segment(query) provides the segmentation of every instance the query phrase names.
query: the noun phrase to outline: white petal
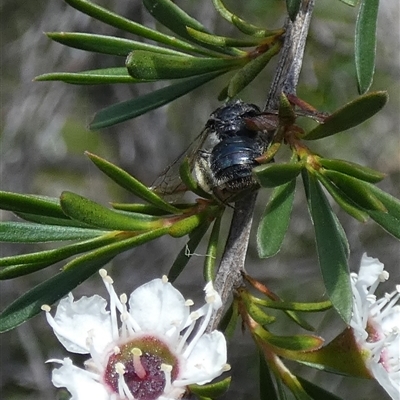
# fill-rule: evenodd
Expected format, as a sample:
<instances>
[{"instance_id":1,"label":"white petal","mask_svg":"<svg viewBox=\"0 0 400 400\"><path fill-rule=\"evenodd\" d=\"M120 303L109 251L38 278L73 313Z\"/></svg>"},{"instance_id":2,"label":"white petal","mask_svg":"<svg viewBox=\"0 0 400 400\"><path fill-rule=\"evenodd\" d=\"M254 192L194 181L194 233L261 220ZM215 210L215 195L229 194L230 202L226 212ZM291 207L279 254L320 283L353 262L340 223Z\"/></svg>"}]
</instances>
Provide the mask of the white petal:
<instances>
[{"instance_id":1,"label":"white petal","mask_svg":"<svg viewBox=\"0 0 400 400\"><path fill-rule=\"evenodd\" d=\"M391 377L381 364L372 361L366 365L368 366L372 372L374 377L378 382L386 391L390 395L393 400L397 400L400 399L400 383L395 381Z\"/></svg>"},{"instance_id":2,"label":"white petal","mask_svg":"<svg viewBox=\"0 0 400 400\"><path fill-rule=\"evenodd\" d=\"M129 301L130 314L144 331L155 331L165 333L172 327L177 327L181 328L183 323L187 318L189 314L189 307L185 306L185 300L181 293L168 282L164 282L160 279L155 279L136 289L131 295Z\"/></svg>"},{"instance_id":3,"label":"white petal","mask_svg":"<svg viewBox=\"0 0 400 400\"><path fill-rule=\"evenodd\" d=\"M84 354L89 353L89 347L87 341L89 337L93 339L93 347L100 354L112 340L110 312L106 311L107 301L100 296L96 295L89 297L84 297L74 302L72 294L69 297L62 299L59 304L54 319L57 324L57 328L53 328L56 335L59 340L68 351L75 353Z\"/></svg>"},{"instance_id":4,"label":"white petal","mask_svg":"<svg viewBox=\"0 0 400 400\"><path fill-rule=\"evenodd\" d=\"M364 286L370 287L379 277L382 273L384 269L384 264L379 261L378 259L369 257L365 252L362 257L359 271L358 276L358 282L361 282Z\"/></svg>"},{"instance_id":5,"label":"white petal","mask_svg":"<svg viewBox=\"0 0 400 400\"><path fill-rule=\"evenodd\" d=\"M213 331L212 333L203 335L198 341L189 356L185 368L185 373L179 378L202 385L209 382L222 373L227 360L226 341L224 335L218 331Z\"/></svg>"},{"instance_id":6,"label":"white petal","mask_svg":"<svg viewBox=\"0 0 400 400\"><path fill-rule=\"evenodd\" d=\"M71 360L65 357L60 368L53 370L52 379L53 384L57 387L65 387L70 392L72 396L70 400L86 400L90 399L103 400L110 400L110 396L107 392L106 388L100 383L93 379L90 373L73 365Z\"/></svg>"}]
</instances>

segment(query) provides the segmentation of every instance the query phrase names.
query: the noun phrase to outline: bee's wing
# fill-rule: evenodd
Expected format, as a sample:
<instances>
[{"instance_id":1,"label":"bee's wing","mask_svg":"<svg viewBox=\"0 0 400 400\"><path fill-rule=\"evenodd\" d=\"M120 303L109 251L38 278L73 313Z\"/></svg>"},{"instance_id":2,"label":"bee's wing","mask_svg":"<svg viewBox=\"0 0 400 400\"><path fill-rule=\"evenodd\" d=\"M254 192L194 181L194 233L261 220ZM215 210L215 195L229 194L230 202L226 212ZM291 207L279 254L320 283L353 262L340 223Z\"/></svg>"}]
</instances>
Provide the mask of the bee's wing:
<instances>
[{"instance_id":1,"label":"bee's wing","mask_svg":"<svg viewBox=\"0 0 400 400\"><path fill-rule=\"evenodd\" d=\"M209 133L208 128L205 128L194 140L189 147L168 166L153 183L150 188L157 194L171 201L177 201L181 195L182 195L187 191L187 187L182 181L180 174L180 167L185 158L187 157L189 164L190 170L193 170L197 155L199 150L203 145Z\"/></svg>"}]
</instances>

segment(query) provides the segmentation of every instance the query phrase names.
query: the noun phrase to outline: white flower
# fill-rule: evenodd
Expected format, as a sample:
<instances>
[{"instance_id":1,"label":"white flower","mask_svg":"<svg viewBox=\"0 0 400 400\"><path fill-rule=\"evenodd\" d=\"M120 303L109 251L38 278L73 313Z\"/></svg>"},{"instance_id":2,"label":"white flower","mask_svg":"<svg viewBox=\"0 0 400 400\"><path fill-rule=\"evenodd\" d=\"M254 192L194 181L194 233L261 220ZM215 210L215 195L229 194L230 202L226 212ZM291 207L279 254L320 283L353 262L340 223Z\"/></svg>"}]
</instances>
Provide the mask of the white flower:
<instances>
[{"instance_id":1,"label":"white flower","mask_svg":"<svg viewBox=\"0 0 400 400\"><path fill-rule=\"evenodd\" d=\"M398 303L400 296L400 285L396 285L396 290L377 300L374 293L379 283L388 279L389 275L384 269L384 265L377 259L372 258L364 254L362 258L359 274L351 273L351 278L353 294L353 316L350 324L353 330L356 341L362 353L366 366L372 375L394 400L400 400L400 307Z\"/></svg>"},{"instance_id":2,"label":"white flower","mask_svg":"<svg viewBox=\"0 0 400 400\"><path fill-rule=\"evenodd\" d=\"M50 306L41 307L46 311L46 318L63 346L71 353L90 354L91 358L85 362L85 369L74 366L69 358L48 361L59 363L61 367L53 371L52 380L55 387L66 387L72 395L71 400L85 400L89 399L104 400L173 400L181 398L190 384L206 384L230 368L226 361L226 342L222 333L218 331L204 333L213 310L221 306L221 299L210 283L206 287L206 304L195 312L190 313L189 307L194 303L190 300L185 300L181 293L170 284L165 277L153 280L137 288L130 296L129 302L125 293L118 298L113 286L113 282L104 269L99 272L110 296L109 311L105 299L97 295L82 298L74 302L72 294L60 301L54 319L50 313Z\"/></svg>"}]
</instances>

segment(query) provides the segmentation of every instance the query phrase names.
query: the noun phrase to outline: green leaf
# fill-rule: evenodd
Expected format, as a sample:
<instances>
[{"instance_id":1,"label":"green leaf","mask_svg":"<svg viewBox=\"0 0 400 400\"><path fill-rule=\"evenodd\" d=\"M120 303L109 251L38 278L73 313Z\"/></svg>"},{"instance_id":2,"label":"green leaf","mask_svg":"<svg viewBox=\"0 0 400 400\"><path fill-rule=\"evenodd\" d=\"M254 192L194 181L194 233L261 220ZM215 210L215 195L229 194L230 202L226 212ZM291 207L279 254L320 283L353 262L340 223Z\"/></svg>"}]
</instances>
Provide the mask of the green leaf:
<instances>
[{"instance_id":1,"label":"green leaf","mask_svg":"<svg viewBox=\"0 0 400 400\"><path fill-rule=\"evenodd\" d=\"M199 226L206 221L208 215L210 216L208 211L204 211L194 215L181 219L170 226L168 232L172 237L177 238L184 236L190 233Z\"/></svg>"},{"instance_id":2,"label":"green leaf","mask_svg":"<svg viewBox=\"0 0 400 400\"><path fill-rule=\"evenodd\" d=\"M262 326L264 326L272 323L276 320L276 316L269 315L254 303L248 302L246 305L246 310L251 318L256 322Z\"/></svg>"},{"instance_id":3,"label":"green leaf","mask_svg":"<svg viewBox=\"0 0 400 400\"><path fill-rule=\"evenodd\" d=\"M386 174L380 172L364 166L351 162L345 160L320 158L318 161L324 168L337 171L351 176L358 179L368 182L372 183L376 183L380 181L385 178Z\"/></svg>"},{"instance_id":4,"label":"green leaf","mask_svg":"<svg viewBox=\"0 0 400 400\"><path fill-rule=\"evenodd\" d=\"M47 242L67 240L80 240L97 237L108 232L99 230L49 225L42 225L30 223L14 222L0 222L0 241L7 242L33 243L36 242Z\"/></svg>"},{"instance_id":5,"label":"green leaf","mask_svg":"<svg viewBox=\"0 0 400 400\"><path fill-rule=\"evenodd\" d=\"M314 351L320 349L324 341L322 338L312 335L303 335L281 336L277 336L267 331L260 326L258 326L254 329L254 333L265 342L277 348L292 351Z\"/></svg>"},{"instance_id":6,"label":"green leaf","mask_svg":"<svg viewBox=\"0 0 400 400\"><path fill-rule=\"evenodd\" d=\"M178 278L180 274L186 266L197 247L207 231L209 227L209 223L205 223L200 225L190 233L190 239L181 250L178 254L175 260L168 273L168 280L172 283Z\"/></svg>"},{"instance_id":7,"label":"green leaf","mask_svg":"<svg viewBox=\"0 0 400 400\"><path fill-rule=\"evenodd\" d=\"M117 67L115 68L111 68L92 70L75 73L70 73L64 72L43 74L35 78L35 81L60 81L71 84L76 84L80 85L87 84L104 84L127 83L136 83L141 81L133 78L129 75L125 67Z\"/></svg>"},{"instance_id":8,"label":"green leaf","mask_svg":"<svg viewBox=\"0 0 400 400\"><path fill-rule=\"evenodd\" d=\"M144 95L119 103L113 105L97 112L93 120L90 125L90 129L94 130L112 126L116 124L139 116L147 112L162 106L180 97L224 73L224 71L219 71L190 78Z\"/></svg>"},{"instance_id":9,"label":"green leaf","mask_svg":"<svg viewBox=\"0 0 400 400\"><path fill-rule=\"evenodd\" d=\"M265 38L256 38L240 39L222 36L218 36L213 34L205 33L205 32L188 27L186 27L188 34L197 40L197 41L217 46L230 47L234 46L237 47L251 47L259 45ZM239 52L238 55L242 55L246 54L246 52Z\"/></svg>"},{"instance_id":10,"label":"green leaf","mask_svg":"<svg viewBox=\"0 0 400 400\"><path fill-rule=\"evenodd\" d=\"M0 209L16 212L22 212L64 219L69 219L62 210L60 206L59 199L42 196L30 195L23 195L15 193L0 191Z\"/></svg>"},{"instance_id":11,"label":"green leaf","mask_svg":"<svg viewBox=\"0 0 400 400\"><path fill-rule=\"evenodd\" d=\"M95 273L98 269L109 261L113 257L101 256L88 260L83 260L77 268L62 272L35 287L20 297L5 309L0 315L0 332L5 332L14 328L41 312L41 306L45 304L52 304L63 297L82 282Z\"/></svg>"},{"instance_id":12,"label":"green leaf","mask_svg":"<svg viewBox=\"0 0 400 400\"><path fill-rule=\"evenodd\" d=\"M43 216L36 214L23 213L19 212L14 212L14 214L28 222L32 222L37 224L50 225L63 226L83 228L87 229L90 226L78 221L74 221L70 219L57 218L53 217Z\"/></svg>"},{"instance_id":13,"label":"green leaf","mask_svg":"<svg viewBox=\"0 0 400 400\"><path fill-rule=\"evenodd\" d=\"M273 256L279 251L290 222L290 216L292 208L296 184L295 179L286 184L278 187L273 192L261 219L257 232L257 245L258 253L261 258L265 258Z\"/></svg>"},{"instance_id":14,"label":"green leaf","mask_svg":"<svg viewBox=\"0 0 400 400\"><path fill-rule=\"evenodd\" d=\"M339 0L342 2L347 5L354 7L358 4L359 0Z\"/></svg>"},{"instance_id":15,"label":"green leaf","mask_svg":"<svg viewBox=\"0 0 400 400\"><path fill-rule=\"evenodd\" d=\"M369 189L369 185L365 182L342 173L336 171L330 170L321 170L320 172L326 177L330 180L341 190L357 205L367 210L381 211L386 212L386 209L382 203Z\"/></svg>"},{"instance_id":16,"label":"green leaf","mask_svg":"<svg viewBox=\"0 0 400 400\"><path fill-rule=\"evenodd\" d=\"M292 22L295 20L300 8L301 2L301 0L286 0L286 7L290 18Z\"/></svg>"},{"instance_id":17,"label":"green leaf","mask_svg":"<svg viewBox=\"0 0 400 400\"><path fill-rule=\"evenodd\" d=\"M199 47L186 42L175 37L164 34L123 17L91 2L87 0L65 0L66 3L85 14L90 16L109 25L130 33L162 43L175 48L188 52L193 52L206 55L213 55L214 53L207 49Z\"/></svg>"},{"instance_id":18,"label":"green leaf","mask_svg":"<svg viewBox=\"0 0 400 400\"><path fill-rule=\"evenodd\" d=\"M135 50L140 50L154 52L167 55L184 55L185 53L170 49L131 40L110 36L94 34L70 32L50 32L45 34L53 40L67 46L87 51L113 55L126 57L131 52Z\"/></svg>"},{"instance_id":19,"label":"green leaf","mask_svg":"<svg viewBox=\"0 0 400 400\"><path fill-rule=\"evenodd\" d=\"M165 234L167 230L165 228L150 232L107 245L98 250L93 251L75 259L66 265L61 273L38 285L34 288L24 294L7 307L0 315L0 332L4 332L12 329L39 313L43 304L52 304L67 294L73 289L96 272L100 268L118 254L126 250L152 240Z\"/></svg>"},{"instance_id":20,"label":"green leaf","mask_svg":"<svg viewBox=\"0 0 400 400\"><path fill-rule=\"evenodd\" d=\"M120 240L116 234L112 233L101 237L62 247L62 248L15 256L5 257L0 259L0 279L9 279L35 272L39 270L77 254L93 250L115 242Z\"/></svg>"},{"instance_id":21,"label":"green leaf","mask_svg":"<svg viewBox=\"0 0 400 400\"><path fill-rule=\"evenodd\" d=\"M219 14L225 19L233 24L242 32L248 35L255 37L263 38L277 34L282 32L281 30L275 31L271 31L258 27L247 22L237 16L227 9L223 2L220 0L212 0L214 7Z\"/></svg>"},{"instance_id":22,"label":"green leaf","mask_svg":"<svg viewBox=\"0 0 400 400\"><path fill-rule=\"evenodd\" d=\"M383 108L389 98L386 91L378 91L366 94L359 97L338 110L325 119L323 123L304 135L302 138L308 140L314 140L330 136L356 126L370 118Z\"/></svg>"},{"instance_id":23,"label":"green leaf","mask_svg":"<svg viewBox=\"0 0 400 400\"><path fill-rule=\"evenodd\" d=\"M279 400L272 377L272 376L264 357L260 352L259 357L259 374L260 396L260 400Z\"/></svg>"},{"instance_id":24,"label":"green leaf","mask_svg":"<svg viewBox=\"0 0 400 400\"><path fill-rule=\"evenodd\" d=\"M85 153L98 168L120 186L156 207L173 214L180 214L182 211L166 202L152 191L146 186L135 178L122 169L100 157L88 152Z\"/></svg>"},{"instance_id":25,"label":"green leaf","mask_svg":"<svg viewBox=\"0 0 400 400\"><path fill-rule=\"evenodd\" d=\"M314 351L321 347L324 342L322 338L316 336L308 335L279 336L272 335L269 339L270 344L276 347L293 351Z\"/></svg>"},{"instance_id":26,"label":"green leaf","mask_svg":"<svg viewBox=\"0 0 400 400\"><path fill-rule=\"evenodd\" d=\"M372 83L375 67L376 43L376 30L379 4L379 0L361 0L359 11L357 18L355 36L355 60L359 94L362 94L368 91Z\"/></svg>"},{"instance_id":27,"label":"green leaf","mask_svg":"<svg viewBox=\"0 0 400 400\"><path fill-rule=\"evenodd\" d=\"M214 398L221 396L228 390L231 382L231 377L227 377L221 381L202 385L197 385L195 384L189 385L189 390L193 393L199 396L209 398L207 397Z\"/></svg>"},{"instance_id":28,"label":"green leaf","mask_svg":"<svg viewBox=\"0 0 400 400\"><path fill-rule=\"evenodd\" d=\"M145 216L143 214L125 213L112 210L102 206L99 204L76 194L67 191L62 193L60 200L64 212L73 219L83 222L91 226L108 229L124 231L136 231L154 229L159 227L162 223L157 217Z\"/></svg>"},{"instance_id":29,"label":"green leaf","mask_svg":"<svg viewBox=\"0 0 400 400\"><path fill-rule=\"evenodd\" d=\"M220 232L222 216L222 212L216 219L213 226L208 243L205 259L203 274L204 277L207 282L215 280L216 272L216 262L219 240Z\"/></svg>"},{"instance_id":30,"label":"green leaf","mask_svg":"<svg viewBox=\"0 0 400 400\"><path fill-rule=\"evenodd\" d=\"M334 400L345 400L340 397L337 396L330 392L329 392L322 388L298 376L296 376L297 378L300 382L302 386L306 391L313 399Z\"/></svg>"},{"instance_id":31,"label":"green leaf","mask_svg":"<svg viewBox=\"0 0 400 400\"><path fill-rule=\"evenodd\" d=\"M382 202L388 212L365 210L370 216L376 222L383 228L388 232L400 240L400 201L396 198L385 192L375 186L371 184L366 184L369 190L378 200Z\"/></svg>"},{"instance_id":32,"label":"green leaf","mask_svg":"<svg viewBox=\"0 0 400 400\"><path fill-rule=\"evenodd\" d=\"M261 187L270 188L280 186L290 182L294 180L300 173L304 167L304 162L292 162L290 163L274 164L272 163L261 165L254 168L252 172L257 180Z\"/></svg>"},{"instance_id":33,"label":"green leaf","mask_svg":"<svg viewBox=\"0 0 400 400\"><path fill-rule=\"evenodd\" d=\"M179 174L183 184L185 185L188 191L190 191L203 198L210 199L213 197L201 188L196 179L193 177L192 172L193 167L190 162L188 157L186 156L182 162L179 167Z\"/></svg>"},{"instance_id":34,"label":"green leaf","mask_svg":"<svg viewBox=\"0 0 400 400\"><path fill-rule=\"evenodd\" d=\"M248 60L245 58L217 58L203 57L168 55L147 51L136 50L130 53L126 60L126 66L130 75L136 79L149 80L179 79L214 72L222 71L226 72L245 64Z\"/></svg>"},{"instance_id":35,"label":"green leaf","mask_svg":"<svg viewBox=\"0 0 400 400\"><path fill-rule=\"evenodd\" d=\"M349 277L349 272L346 254L346 248L343 243L343 230L331 208L316 178L310 174L304 172L303 176L310 214L314 225L317 251L322 275L327 293L333 305L343 320L348 323L351 317L352 309L352 294Z\"/></svg>"},{"instance_id":36,"label":"green leaf","mask_svg":"<svg viewBox=\"0 0 400 400\"><path fill-rule=\"evenodd\" d=\"M239 317L238 307L238 303L237 301L233 301L223 316L218 325L218 330L219 330L224 333L224 334L227 339L231 339L233 337L237 324Z\"/></svg>"},{"instance_id":37,"label":"green leaf","mask_svg":"<svg viewBox=\"0 0 400 400\"><path fill-rule=\"evenodd\" d=\"M195 43L199 43L195 38L187 32L187 27L194 29L201 32L208 32L206 28L198 21L189 15L170 0L143 0L143 4L152 16L163 25L181 37L187 40ZM239 53L234 49L208 44L200 43L202 45L218 53L236 55Z\"/></svg>"},{"instance_id":38,"label":"green leaf","mask_svg":"<svg viewBox=\"0 0 400 400\"><path fill-rule=\"evenodd\" d=\"M324 186L335 201L342 209L354 218L361 222L366 222L368 219L368 214L364 211L358 206L341 190L322 174L315 171L315 173L319 180Z\"/></svg>"},{"instance_id":39,"label":"green leaf","mask_svg":"<svg viewBox=\"0 0 400 400\"><path fill-rule=\"evenodd\" d=\"M263 54L252 60L242 67L231 79L228 85L227 92L229 99L234 97L254 80L258 74L262 71L274 55L278 54L282 46L282 42L277 42L267 51Z\"/></svg>"}]
</instances>

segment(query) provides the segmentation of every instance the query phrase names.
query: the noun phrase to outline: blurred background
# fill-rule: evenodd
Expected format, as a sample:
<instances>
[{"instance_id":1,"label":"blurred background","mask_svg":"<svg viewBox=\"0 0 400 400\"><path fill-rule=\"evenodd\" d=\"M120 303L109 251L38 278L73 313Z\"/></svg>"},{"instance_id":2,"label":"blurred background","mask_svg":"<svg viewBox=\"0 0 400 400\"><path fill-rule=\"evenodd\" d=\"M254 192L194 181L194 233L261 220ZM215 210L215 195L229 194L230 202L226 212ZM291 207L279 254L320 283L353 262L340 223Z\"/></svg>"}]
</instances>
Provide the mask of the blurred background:
<instances>
[{"instance_id":1,"label":"blurred background","mask_svg":"<svg viewBox=\"0 0 400 400\"><path fill-rule=\"evenodd\" d=\"M0 4L1 75L0 190L58 197L63 190L70 190L106 205L110 201L136 201L99 172L83 153L88 150L115 163L150 185L165 167L175 159L201 131L210 113L219 106L217 95L224 85L224 77L160 109L138 118L101 131L89 131L87 127L95 112L107 106L148 92L161 84L85 86L80 87L56 82L32 82L33 77L47 72L64 71L72 72L123 65L123 58L88 53L51 42L43 33L51 31L77 31L129 37L76 11L61 0L38 0L31 2L20 0L3 0ZM387 178L378 186L400 198L400 69L399 2L387 1L380 4L376 74L372 90L389 90L390 101L383 111L356 129L310 144L313 150L329 157L346 159L386 172ZM356 11L340 1L317 1L309 36L298 91L299 96L322 111L331 112L357 96L354 61L354 32ZM7 400L68 398L66 392L55 390L49 379L52 366L44 363L48 358L63 358L67 354L46 324L44 314L0 337L0 397ZM324 293L315 253L313 232L306 208L304 194L299 184L290 228L281 252L271 259L259 260L253 239L248 253L247 270L283 297L299 301L321 299ZM165 237L119 256L107 268L114 279L117 292L130 292L143 282L166 273L185 241ZM372 222L361 225L334 206L348 236L351 248L350 269L357 270L362 252L383 261L392 278L378 292L391 291L399 280L400 243ZM232 365L233 383L227 399L257 399L257 352L246 334L238 332L230 344L229 361ZM328 375L289 363L297 373L316 382L345 399L358 400L387 399L385 392L374 382ZM286 3L282 0L252 0L241 2L225 1L228 7L253 23L273 29L283 26ZM210 2L188 0L176 2L218 34L238 35L237 31L217 15ZM59 265L22 278L1 282L0 292L1 309L27 290L58 271ZM98 4L148 26L157 27L139 0L97 0ZM193 259L176 283L185 296L202 300L202 256ZM241 99L264 106L276 60L244 92ZM343 327L333 312L308 318L327 339L333 338ZM97 293L106 295L97 274L74 291L75 297ZM22 246L0 244L0 256L43 250L48 245ZM256 225L268 199L269 191L260 192L254 221ZM273 331L286 333L294 328L287 320L280 321ZM225 233L229 230L229 214L223 224ZM13 218L9 213L2 212L2 220ZM195 253L205 254L201 247Z\"/></svg>"}]
</instances>

